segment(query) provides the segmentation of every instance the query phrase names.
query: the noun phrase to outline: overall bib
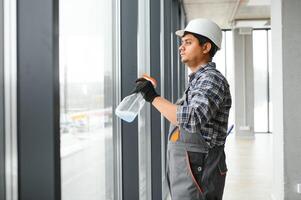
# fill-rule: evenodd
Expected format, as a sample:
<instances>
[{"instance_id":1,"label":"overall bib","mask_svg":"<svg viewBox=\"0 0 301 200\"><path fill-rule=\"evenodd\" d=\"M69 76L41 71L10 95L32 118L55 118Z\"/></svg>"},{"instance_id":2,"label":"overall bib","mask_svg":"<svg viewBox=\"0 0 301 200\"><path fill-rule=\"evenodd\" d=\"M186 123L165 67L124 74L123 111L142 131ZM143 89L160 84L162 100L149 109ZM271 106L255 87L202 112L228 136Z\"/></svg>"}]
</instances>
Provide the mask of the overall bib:
<instances>
[{"instance_id":1,"label":"overall bib","mask_svg":"<svg viewBox=\"0 0 301 200\"><path fill-rule=\"evenodd\" d=\"M180 127L176 127L171 124L168 139L166 159L166 175L167 183L172 200L220 200L222 199L227 169L225 159L224 146L218 146L211 148L202 137L201 133L190 133ZM182 103L187 104L185 100Z\"/></svg>"}]
</instances>

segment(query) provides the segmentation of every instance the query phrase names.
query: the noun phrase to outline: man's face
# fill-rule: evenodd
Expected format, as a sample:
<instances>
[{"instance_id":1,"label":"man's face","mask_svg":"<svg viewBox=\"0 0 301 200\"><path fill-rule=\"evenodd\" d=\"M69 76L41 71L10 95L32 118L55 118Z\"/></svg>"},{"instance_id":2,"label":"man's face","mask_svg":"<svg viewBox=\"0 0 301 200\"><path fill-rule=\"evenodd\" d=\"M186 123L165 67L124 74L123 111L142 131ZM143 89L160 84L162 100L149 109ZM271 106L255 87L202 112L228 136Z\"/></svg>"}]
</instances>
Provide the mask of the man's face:
<instances>
[{"instance_id":1,"label":"man's face","mask_svg":"<svg viewBox=\"0 0 301 200\"><path fill-rule=\"evenodd\" d=\"M199 40L191 34L187 34L181 39L182 41L181 45L179 48L179 52L181 57L181 61L186 64L193 63L197 62L203 59L204 55L203 49L199 42Z\"/></svg>"}]
</instances>

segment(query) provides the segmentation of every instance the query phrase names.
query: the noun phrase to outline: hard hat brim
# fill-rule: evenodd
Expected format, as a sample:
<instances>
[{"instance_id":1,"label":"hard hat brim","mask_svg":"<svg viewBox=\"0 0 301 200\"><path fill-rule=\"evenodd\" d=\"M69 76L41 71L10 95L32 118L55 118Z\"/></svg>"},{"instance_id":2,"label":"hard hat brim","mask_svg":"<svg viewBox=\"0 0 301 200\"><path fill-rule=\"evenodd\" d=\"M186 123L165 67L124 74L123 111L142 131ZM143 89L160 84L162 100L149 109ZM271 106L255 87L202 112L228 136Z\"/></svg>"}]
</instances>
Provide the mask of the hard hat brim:
<instances>
[{"instance_id":1,"label":"hard hat brim","mask_svg":"<svg viewBox=\"0 0 301 200\"><path fill-rule=\"evenodd\" d=\"M184 37L183 36L185 32L185 30L179 30L175 32L176 35L180 37Z\"/></svg>"}]
</instances>

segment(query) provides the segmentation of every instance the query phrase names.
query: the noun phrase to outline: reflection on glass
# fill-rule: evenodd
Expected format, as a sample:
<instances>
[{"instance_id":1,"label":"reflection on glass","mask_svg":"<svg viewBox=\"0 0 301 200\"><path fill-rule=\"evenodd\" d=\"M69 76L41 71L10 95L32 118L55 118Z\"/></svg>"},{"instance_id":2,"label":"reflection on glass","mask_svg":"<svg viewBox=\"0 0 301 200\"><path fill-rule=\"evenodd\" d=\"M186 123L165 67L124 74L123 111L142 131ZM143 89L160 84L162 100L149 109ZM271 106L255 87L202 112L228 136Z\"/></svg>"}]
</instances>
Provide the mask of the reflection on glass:
<instances>
[{"instance_id":1,"label":"reflection on glass","mask_svg":"<svg viewBox=\"0 0 301 200\"><path fill-rule=\"evenodd\" d=\"M60 100L61 162L62 200L88 200L113 199L113 166L112 143L112 57L112 47L111 0L88 0L84 1L74 0L61 0L60 3L60 74Z\"/></svg>"},{"instance_id":2,"label":"reflection on glass","mask_svg":"<svg viewBox=\"0 0 301 200\"><path fill-rule=\"evenodd\" d=\"M255 132L268 132L268 94L269 90L268 85L268 49L267 30L253 30L253 54L254 76L254 128Z\"/></svg>"}]
</instances>

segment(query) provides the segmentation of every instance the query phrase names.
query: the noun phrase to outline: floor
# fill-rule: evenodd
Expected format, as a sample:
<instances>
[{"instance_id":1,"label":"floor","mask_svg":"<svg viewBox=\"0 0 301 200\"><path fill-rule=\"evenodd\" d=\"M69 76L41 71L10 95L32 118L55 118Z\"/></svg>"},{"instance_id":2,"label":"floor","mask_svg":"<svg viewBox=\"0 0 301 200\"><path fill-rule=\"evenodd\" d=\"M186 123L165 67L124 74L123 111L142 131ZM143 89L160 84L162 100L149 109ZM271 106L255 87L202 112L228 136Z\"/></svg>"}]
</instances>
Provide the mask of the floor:
<instances>
[{"instance_id":1,"label":"floor","mask_svg":"<svg viewBox=\"0 0 301 200\"><path fill-rule=\"evenodd\" d=\"M225 148L227 159L228 171L226 181L226 183L223 200L270 200L272 196L270 196L272 188L272 175L273 171L272 166L272 143L273 141L272 134L255 134L255 139L245 138L237 138L234 134L230 134L227 139Z\"/></svg>"}]
</instances>

